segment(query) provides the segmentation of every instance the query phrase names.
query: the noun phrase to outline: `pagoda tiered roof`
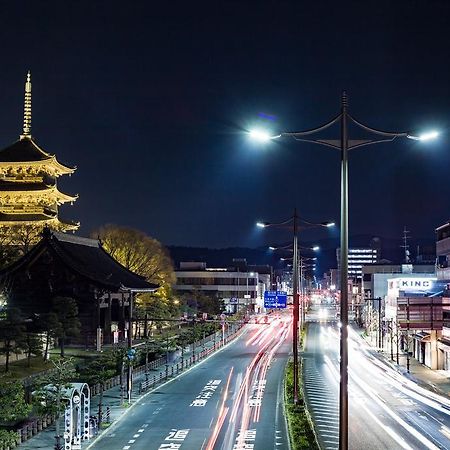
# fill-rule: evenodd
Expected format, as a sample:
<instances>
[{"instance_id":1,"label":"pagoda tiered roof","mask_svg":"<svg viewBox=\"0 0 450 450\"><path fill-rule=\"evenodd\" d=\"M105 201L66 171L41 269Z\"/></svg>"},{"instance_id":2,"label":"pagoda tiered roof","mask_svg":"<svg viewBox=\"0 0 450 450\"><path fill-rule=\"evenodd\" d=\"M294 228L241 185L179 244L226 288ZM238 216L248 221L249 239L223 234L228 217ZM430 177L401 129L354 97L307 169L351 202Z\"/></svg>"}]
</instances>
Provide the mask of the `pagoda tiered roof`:
<instances>
[{"instance_id":1,"label":"pagoda tiered roof","mask_svg":"<svg viewBox=\"0 0 450 450\"><path fill-rule=\"evenodd\" d=\"M37 199L40 197L44 197L55 202L59 205L68 202L74 202L78 197L78 195L71 195L63 193L58 189L56 185L50 185L43 183L21 183L6 181L4 182L0 181L0 202L1 204L1 199L13 196L17 199L15 200L20 203L20 198Z\"/></svg>"},{"instance_id":2,"label":"pagoda tiered roof","mask_svg":"<svg viewBox=\"0 0 450 450\"><path fill-rule=\"evenodd\" d=\"M58 217L58 206L67 202L74 202L79 195L68 195L58 190L56 180L59 176L73 173L77 169L60 163L55 156L47 152L37 144L31 135L31 76L29 72L25 85L25 98L23 132L17 141L0 151L0 229L4 232L8 227L25 227L29 226L41 228L47 226L57 230L66 231L76 230L80 224L76 222L63 222Z\"/></svg>"},{"instance_id":3,"label":"pagoda tiered roof","mask_svg":"<svg viewBox=\"0 0 450 450\"><path fill-rule=\"evenodd\" d=\"M59 162L54 155L49 154L38 145L31 136L21 136L20 139L9 146L0 151L0 168L6 167L29 166L48 166L52 168L51 172L56 176L67 174L71 174L77 169L65 165Z\"/></svg>"},{"instance_id":4,"label":"pagoda tiered roof","mask_svg":"<svg viewBox=\"0 0 450 450\"><path fill-rule=\"evenodd\" d=\"M63 231L75 231L79 228L80 224L79 222L69 221L60 219L55 213L52 213L43 211L39 213L27 214L10 214L0 213L0 229L7 228L29 226L38 227L42 229L49 227L56 230Z\"/></svg>"}]
</instances>

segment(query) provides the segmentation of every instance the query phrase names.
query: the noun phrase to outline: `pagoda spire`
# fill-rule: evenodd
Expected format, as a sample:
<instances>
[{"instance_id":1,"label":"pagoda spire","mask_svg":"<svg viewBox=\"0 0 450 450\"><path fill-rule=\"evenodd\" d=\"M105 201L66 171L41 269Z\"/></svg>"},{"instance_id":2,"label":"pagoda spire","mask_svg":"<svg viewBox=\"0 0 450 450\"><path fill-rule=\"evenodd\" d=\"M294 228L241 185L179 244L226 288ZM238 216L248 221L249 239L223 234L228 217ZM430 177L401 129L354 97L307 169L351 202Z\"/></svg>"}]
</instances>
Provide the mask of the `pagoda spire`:
<instances>
[{"instance_id":1,"label":"pagoda spire","mask_svg":"<svg viewBox=\"0 0 450 450\"><path fill-rule=\"evenodd\" d=\"M32 108L32 93L31 74L28 70L25 86L24 109L23 133L20 137L20 139L31 138L31 130Z\"/></svg>"}]
</instances>

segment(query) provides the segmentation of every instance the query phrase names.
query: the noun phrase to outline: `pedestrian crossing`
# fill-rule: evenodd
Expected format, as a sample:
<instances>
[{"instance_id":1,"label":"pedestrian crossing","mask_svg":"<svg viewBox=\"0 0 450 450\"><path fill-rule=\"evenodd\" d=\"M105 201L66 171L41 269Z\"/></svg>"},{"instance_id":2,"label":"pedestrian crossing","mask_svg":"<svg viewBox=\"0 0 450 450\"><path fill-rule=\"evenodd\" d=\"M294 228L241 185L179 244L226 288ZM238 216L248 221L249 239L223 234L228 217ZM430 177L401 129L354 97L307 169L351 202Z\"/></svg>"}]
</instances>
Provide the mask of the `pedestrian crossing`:
<instances>
[{"instance_id":1,"label":"pedestrian crossing","mask_svg":"<svg viewBox=\"0 0 450 450\"><path fill-rule=\"evenodd\" d=\"M328 450L338 449L339 443L339 422L338 399L336 395L336 391L329 388L324 379L323 373L319 371L317 364L324 364L323 362L311 357L304 357L302 367L303 382L305 399L308 410L311 415L321 448Z\"/></svg>"}]
</instances>

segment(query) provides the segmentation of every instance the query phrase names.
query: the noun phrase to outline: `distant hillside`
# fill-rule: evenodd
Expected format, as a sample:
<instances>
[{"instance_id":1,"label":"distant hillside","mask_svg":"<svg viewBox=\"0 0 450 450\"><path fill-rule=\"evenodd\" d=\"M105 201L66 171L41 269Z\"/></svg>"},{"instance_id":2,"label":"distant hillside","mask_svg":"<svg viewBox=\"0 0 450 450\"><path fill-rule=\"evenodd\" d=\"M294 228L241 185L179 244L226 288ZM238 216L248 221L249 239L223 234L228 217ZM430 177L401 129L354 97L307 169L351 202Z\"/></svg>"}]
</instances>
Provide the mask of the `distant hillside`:
<instances>
[{"instance_id":1,"label":"distant hillside","mask_svg":"<svg viewBox=\"0 0 450 450\"><path fill-rule=\"evenodd\" d=\"M271 252L265 248L248 248L236 247L216 249L197 247L169 246L168 249L177 269L181 261L197 261L206 262L208 267L224 267L231 266L233 258L245 258L249 264L268 264L276 268L282 268L285 264L278 259L285 254ZM321 249L317 254L318 269L316 273L320 276L329 269L337 267L336 256L336 250L339 246L339 239L329 239L316 240L312 243L302 242L302 245L309 245L318 244ZM403 243L401 239L380 238L381 242L381 257L396 263L402 263L404 258ZM418 244L420 248L420 252L426 254L430 258L434 258L435 248L435 241L431 239L410 239L408 243L412 261L416 260ZM373 237L368 235L359 235L350 237L350 247L364 247L369 245ZM311 252L306 253L313 256Z\"/></svg>"}]
</instances>

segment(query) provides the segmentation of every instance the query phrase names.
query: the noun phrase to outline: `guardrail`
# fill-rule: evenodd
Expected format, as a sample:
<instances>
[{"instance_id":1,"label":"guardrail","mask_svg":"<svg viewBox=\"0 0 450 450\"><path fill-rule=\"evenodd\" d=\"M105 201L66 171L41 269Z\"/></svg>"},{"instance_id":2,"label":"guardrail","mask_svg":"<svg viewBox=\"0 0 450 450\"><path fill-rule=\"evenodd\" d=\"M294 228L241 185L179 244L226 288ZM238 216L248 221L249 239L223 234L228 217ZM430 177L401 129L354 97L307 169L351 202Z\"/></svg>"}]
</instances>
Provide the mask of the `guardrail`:
<instances>
[{"instance_id":1,"label":"guardrail","mask_svg":"<svg viewBox=\"0 0 450 450\"><path fill-rule=\"evenodd\" d=\"M158 359L133 369L134 376L145 374L146 379L139 384L139 395L174 376L203 359L207 356L232 340L238 335L242 328L242 326L233 333L227 336L223 343L221 332L215 333L216 340L213 334L195 343L194 347L204 346L208 342L214 341L214 345L195 354L174 365L170 365L166 363L166 357L162 357ZM55 422L56 416L46 416L30 420L21 427L16 430L18 434L17 445L26 441ZM117 375L107 380L104 384L104 391L105 391L121 384L121 376ZM90 386L91 398L101 392L101 384ZM164 371L150 377L149 370L154 370L166 366ZM30 382L36 377L28 377Z\"/></svg>"},{"instance_id":2,"label":"guardrail","mask_svg":"<svg viewBox=\"0 0 450 450\"><path fill-rule=\"evenodd\" d=\"M17 444L23 443L38 433L54 423L55 421L55 416L50 415L30 420L26 423L16 430L18 434L18 440Z\"/></svg>"},{"instance_id":3,"label":"guardrail","mask_svg":"<svg viewBox=\"0 0 450 450\"><path fill-rule=\"evenodd\" d=\"M230 335L225 338L225 342L221 337L219 340L214 340L213 346L203 350L198 353L191 356L189 358L183 359L175 365L171 365L169 370L169 364L163 363L160 367L165 364L166 366L165 371L161 372L157 375L153 375L150 379L148 372L146 374L146 379L139 384L139 394L141 394L174 376L178 375L179 373L200 361L225 345L236 337L239 333L242 327L240 328ZM210 338L208 342L212 342Z\"/></svg>"}]
</instances>

